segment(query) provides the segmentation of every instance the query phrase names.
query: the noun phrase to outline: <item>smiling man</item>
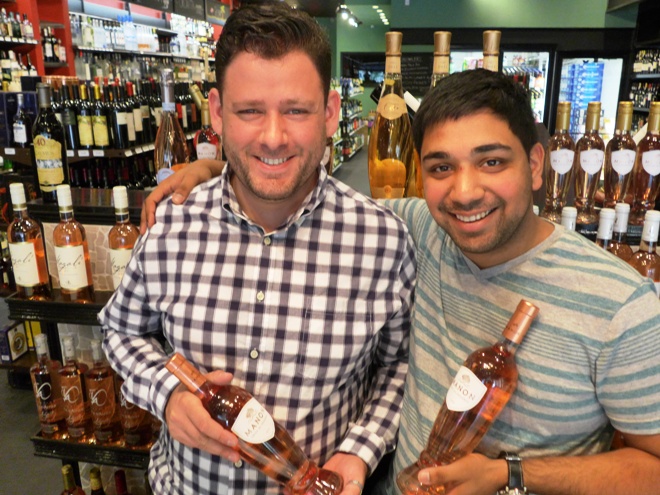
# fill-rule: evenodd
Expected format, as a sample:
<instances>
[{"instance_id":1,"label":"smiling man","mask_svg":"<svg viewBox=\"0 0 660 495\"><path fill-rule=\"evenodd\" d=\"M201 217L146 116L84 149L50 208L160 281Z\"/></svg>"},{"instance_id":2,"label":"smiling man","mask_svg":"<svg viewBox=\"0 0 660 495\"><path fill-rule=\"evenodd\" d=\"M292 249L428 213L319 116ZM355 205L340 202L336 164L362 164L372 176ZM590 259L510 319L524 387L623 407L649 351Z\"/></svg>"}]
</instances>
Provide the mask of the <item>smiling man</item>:
<instances>
[{"instance_id":1,"label":"smiling man","mask_svg":"<svg viewBox=\"0 0 660 495\"><path fill-rule=\"evenodd\" d=\"M249 391L291 435L310 459L340 474L345 485L341 495L359 495L368 474L394 446L407 363L410 316L415 273L414 246L403 221L387 209L328 176L322 162L327 139L337 130L340 96L330 89L331 49L324 32L310 16L281 2L245 6L230 16L217 43L217 87L209 93L212 124L221 137L228 162L219 176L195 189L185 205L163 200L156 211L157 224L140 239L121 284L98 318L105 332L104 347L111 363L123 378L125 397L163 420L161 435L151 451L149 478L155 494L282 494L283 487L254 468L240 462L237 437L214 421L199 400L163 367L168 357L152 336L161 330L172 347L219 384L230 382Z\"/></svg>"}]
</instances>

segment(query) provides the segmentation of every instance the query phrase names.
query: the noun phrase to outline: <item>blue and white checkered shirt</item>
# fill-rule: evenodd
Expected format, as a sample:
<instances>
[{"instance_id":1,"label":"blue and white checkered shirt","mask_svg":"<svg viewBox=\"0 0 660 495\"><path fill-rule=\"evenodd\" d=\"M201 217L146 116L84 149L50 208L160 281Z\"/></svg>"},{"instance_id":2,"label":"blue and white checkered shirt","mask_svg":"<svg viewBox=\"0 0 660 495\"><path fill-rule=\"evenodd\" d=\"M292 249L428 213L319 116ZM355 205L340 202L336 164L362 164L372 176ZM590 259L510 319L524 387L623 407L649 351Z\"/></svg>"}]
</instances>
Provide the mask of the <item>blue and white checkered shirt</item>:
<instances>
[{"instance_id":1,"label":"blue and white checkered shirt","mask_svg":"<svg viewBox=\"0 0 660 495\"><path fill-rule=\"evenodd\" d=\"M414 246L403 222L388 210L332 178L320 167L318 184L295 213L278 230L267 234L243 214L230 185L231 170L228 165L222 175L196 188L182 207L165 200L158 206L155 226L139 240L120 286L98 317L105 331L104 349L112 365L125 380L124 389L127 399L148 410L163 420L167 399L179 381L164 368L166 354L150 335L162 331L173 349L181 353L202 371L224 370L234 373L233 384L247 389L291 435L306 454L322 466L337 450L357 455L373 469L384 453L394 448L408 358L409 324L415 278ZM224 459L184 445L171 438L164 423L160 438L151 450L150 481L156 494L229 494L282 493L281 487L251 466L237 467Z\"/></svg>"}]
</instances>

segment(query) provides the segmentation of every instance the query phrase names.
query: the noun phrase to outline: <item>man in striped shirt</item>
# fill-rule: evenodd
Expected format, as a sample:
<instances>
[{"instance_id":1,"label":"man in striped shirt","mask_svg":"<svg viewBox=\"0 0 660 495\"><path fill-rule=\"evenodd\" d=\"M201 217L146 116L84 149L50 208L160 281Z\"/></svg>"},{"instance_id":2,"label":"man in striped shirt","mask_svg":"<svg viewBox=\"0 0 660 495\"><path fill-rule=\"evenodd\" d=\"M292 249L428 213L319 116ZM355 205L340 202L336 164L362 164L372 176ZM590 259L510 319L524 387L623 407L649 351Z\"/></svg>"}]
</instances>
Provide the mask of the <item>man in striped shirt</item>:
<instances>
[{"instance_id":1,"label":"man in striped shirt","mask_svg":"<svg viewBox=\"0 0 660 495\"><path fill-rule=\"evenodd\" d=\"M413 123L415 145L421 157L425 199L392 200L386 203L406 222L415 241L418 272L411 332L410 359L394 466L382 491L397 494L395 475L419 457L454 376L469 352L497 341L509 317L523 297L541 309L516 354L519 372L518 388L475 452L449 465L421 471L420 478L424 483L448 485L450 494L533 493L543 495L636 493L658 495L660 484L660 305L651 282L641 277L635 270L579 235L532 214L532 192L543 186L544 150L537 142L534 120L525 91L504 76L481 69L447 76L425 97ZM627 448L609 451L614 428L622 432ZM204 174L192 169L188 181L200 180ZM188 185L169 186L185 197ZM498 459L501 451L509 452L508 459Z\"/></svg>"},{"instance_id":2,"label":"man in striped shirt","mask_svg":"<svg viewBox=\"0 0 660 495\"><path fill-rule=\"evenodd\" d=\"M389 210L328 176L322 163L327 139L337 130L340 99L336 91L330 91L331 49L323 30L308 14L277 2L265 5L249 5L233 13L222 30L216 57L218 87L209 93L213 126L221 133L228 162L220 176L195 189L184 207L165 200L156 211L157 224L140 238L119 288L98 317L105 332L104 349L111 363L124 379L123 391L127 399L148 410L164 422L161 434L151 451L149 479L156 494L281 494L284 487L239 459L237 436L218 425L195 397L164 368L168 356L152 336L161 331L171 346L217 383L231 383L249 391L289 433L310 459L342 475L345 495L359 495L367 475L394 446L407 365L410 313L415 274L414 247L404 223Z\"/></svg>"}]
</instances>

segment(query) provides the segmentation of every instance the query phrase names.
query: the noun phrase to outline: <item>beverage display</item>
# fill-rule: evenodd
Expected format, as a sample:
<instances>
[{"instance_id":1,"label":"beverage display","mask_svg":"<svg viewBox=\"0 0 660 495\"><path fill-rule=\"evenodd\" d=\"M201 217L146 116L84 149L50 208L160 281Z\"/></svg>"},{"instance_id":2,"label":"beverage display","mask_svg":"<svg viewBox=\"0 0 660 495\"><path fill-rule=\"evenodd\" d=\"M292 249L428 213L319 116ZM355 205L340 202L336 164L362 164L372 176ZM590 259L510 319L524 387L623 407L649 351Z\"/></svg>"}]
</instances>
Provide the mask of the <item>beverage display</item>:
<instances>
[{"instance_id":1,"label":"beverage display","mask_svg":"<svg viewBox=\"0 0 660 495\"><path fill-rule=\"evenodd\" d=\"M450 70L450 54L451 32L443 31L438 31L434 33L434 49L433 70L431 84L431 88L435 87L440 80L449 74Z\"/></svg>"},{"instance_id":2,"label":"beverage display","mask_svg":"<svg viewBox=\"0 0 660 495\"><path fill-rule=\"evenodd\" d=\"M22 183L10 183L10 192L13 208L13 219L8 227L7 234L18 298L37 300L46 300L51 298L51 287L46 258L46 253L41 223L29 216L26 203L25 190Z\"/></svg>"},{"instance_id":3,"label":"beverage display","mask_svg":"<svg viewBox=\"0 0 660 495\"><path fill-rule=\"evenodd\" d=\"M575 190L575 206L578 212L577 224L593 224L597 222L598 217L594 209L595 204L594 199L604 161L605 144L599 134L601 106L601 102L589 102L588 105L584 135L576 142L576 150L573 167Z\"/></svg>"},{"instance_id":4,"label":"beverage display","mask_svg":"<svg viewBox=\"0 0 660 495\"><path fill-rule=\"evenodd\" d=\"M386 57L385 76L377 109L377 114L369 137L368 160L370 190L373 198L402 198L408 190L418 190L409 181L415 181L418 158L414 150L410 121L403 95L401 68L401 53L402 33L389 31L386 35Z\"/></svg>"},{"instance_id":5,"label":"beverage display","mask_svg":"<svg viewBox=\"0 0 660 495\"><path fill-rule=\"evenodd\" d=\"M269 477L286 486L292 495L333 495L342 492L342 478L333 472L320 468L305 455L282 426L275 422L267 411L244 389L231 385L216 385L206 380L200 372L180 354L175 353L165 365L190 391L196 395L213 418L226 429L232 431L239 439L238 451L243 459L260 470Z\"/></svg>"},{"instance_id":6,"label":"beverage display","mask_svg":"<svg viewBox=\"0 0 660 495\"><path fill-rule=\"evenodd\" d=\"M189 160L189 153L185 137L177 116L174 88L173 74L171 69L163 69L161 73L162 107L162 113L155 143L154 156L154 163L156 170L158 184L179 169L188 164Z\"/></svg>"},{"instance_id":7,"label":"beverage display","mask_svg":"<svg viewBox=\"0 0 660 495\"><path fill-rule=\"evenodd\" d=\"M67 161L63 127L55 116L51 103L51 89L49 85L40 83L37 86L39 111L32 130L34 151L37 170L37 175L42 198L44 202L53 203L57 202L56 186L67 183L69 175Z\"/></svg>"},{"instance_id":8,"label":"beverage display","mask_svg":"<svg viewBox=\"0 0 660 495\"><path fill-rule=\"evenodd\" d=\"M653 280L656 288L656 292L660 295L660 257L656 252L658 237L658 232L660 221L660 212L656 210L648 210L645 215L640 245L638 251L633 254L628 263L642 275Z\"/></svg>"},{"instance_id":9,"label":"beverage display","mask_svg":"<svg viewBox=\"0 0 660 495\"><path fill-rule=\"evenodd\" d=\"M540 215L556 223L560 223L562 212L570 186L573 170L573 164L575 152L575 144L569 132L571 112L571 102L558 102L555 133L550 139L546 149L544 169L544 181L546 185L546 195L544 207Z\"/></svg>"},{"instance_id":10,"label":"beverage display","mask_svg":"<svg viewBox=\"0 0 660 495\"><path fill-rule=\"evenodd\" d=\"M51 361L46 334L35 335L34 339L37 357L37 361L30 369L30 374L37 406L37 410L43 437L53 439L66 439L67 433L64 405L61 392L59 373L61 366L59 362L55 360Z\"/></svg>"},{"instance_id":11,"label":"beverage display","mask_svg":"<svg viewBox=\"0 0 660 495\"><path fill-rule=\"evenodd\" d=\"M221 158L220 145L220 138L211 125L209 103L207 99L201 99L202 127L196 134L193 141L197 159L209 159L218 160Z\"/></svg>"},{"instance_id":12,"label":"beverage display","mask_svg":"<svg viewBox=\"0 0 660 495\"><path fill-rule=\"evenodd\" d=\"M561 225L570 230L575 230L576 226L577 210L575 207L570 206L566 206L562 208L561 217Z\"/></svg>"},{"instance_id":13,"label":"beverage display","mask_svg":"<svg viewBox=\"0 0 660 495\"><path fill-rule=\"evenodd\" d=\"M85 493L81 487L76 485L72 467L69 463L61 468L63 479L63 484L64 488L60 495L85 495Z\"/></svg>"},{"instance_id":14,"label":"beverage display","mask_svg":"<svg viewBox=\"0 0 660 495\"><path fill-rule=\"evenodd\" d=\"M94 292L90 257L85 230L81 223L75 220L72 206L71 191L69 185L60 185L57 189L60 222L56 225L53 234L53 241L62 299L66 301L88 303L94 301Z\"/></svg>"},{"instance_id":15,"label":"beverage display","mask_svg":"<svg viewBox=\"0 0 660 495\"><path fill-rule=\"evenodd\" d=\"M500 48L501 32L494 30L488 30L483 32L483 68L495 72L499 72L499 62Z\"/></svg>"},{"instance_id":16,"label":"beverage display","mask_svg":"<svg viewBox=\"0 0 660 495\"><path fill-rule=\"evenodd\" d=\"M118 287L124 274L125 269L129 262L132 254L132 250L139 236L139 229L130 222L129 215L127 190L125 186L115 186L113 189L113 196L116 222L109 232L108 239L114 290Z\"/></svg>"},{"instance_id":17,"label":"beverage display","mask_svg":"<svg viewBox=\"0 0 660 495\"><path fill-rule=\"evenodd\" d=\"M116 388L120 404L120 420L124 435L124 445L130 448L143 449L149 448L153 442L152 416L149 412L128 401L121 391L123 381L120 377L116 375Z\"/></svg>"},{"instance_id":18,"label":"beverage display","mask_svg":"<svg viewBox=\"0 0 660 495\"><path fill-rule=\"evenodd\" d=\"M120 439L122 434L119 413L118 401L115 392L115 373L106 361L100 341L92 341L91 345L93 365L85 374L85 378L89 397L91 414L94 430L94 436L97 443L106 444L117 443Z\"/></svg>"},{"instance_id":19,"label":"beverage display","mask_svg":"<svg viewBox=\"0 0 660 495\"><path fill-rule=\"evenodd\" d=\"M92 126L94 146L97 149L110 149L110 134L108 124L108 110L102 96L102 91L100 86L96 85L94 87L94 101L92 105Z\"/></svg>"},{"instance_id":20,"label":"beverage display","mask_svg":"<svg viewBox=\"0 0 660 495\"><path fill-rule=\"evenodd\" d=\"M613 136L606 146L604 168L604 189L605 197L602 205L607 208L613 208L617 203L625 200L625 196L628 190L636 155L636 144L631 135L633 105L631 101L619 102L616 128Z\"/></svg>"},{"instance_id":21,"label":"beverage display","mask_svg":"<svg viewBox=\"0 0 660 495\"><path fill-rule=\"evenodd\" d=\"M614 209L610 208L601 208L599 216L599 222L596 240L597 245L609 251L613 233L613 227L616 213Z\"/></svg>"},{"instance_id":22,"label":"beverage display","mask_svg":"<svg viewBox=\"0 0 660 495\"><path fill-rule=\"evenodd\" d=\"M77 119L80 147L83 149L92 149L94 146L94 137L92 120L93 114L93 106L87 97L87 84L79 84L80 98L78 102L77 113Z\"/></svg>"},{"instance_id":23,"label":"beverage display","mask_svg":"<svg viewBox=\"0 0 660 495\"><path fill-rule=\"evenodd\" d=\"M66 415L66 422L70 439L83 443L93 443L93 426L89 398L84 376L88 368L84 363L79 363L77 359L72 336L68 335L62 338L62 349L64 365L58 371L60 379L61 389Z\"/></svg>"},{"instance_id":24,"label":"beverage display","mask_svg":"<svg viewBox=\"0 0 660 495\"><path fill-rule=\"evenodd\" d=\"M654 207L660 187L660 101L651 102L647 132L637 146L636 160L633 170L632 186L633 200L630 215L629 223L633 225L641 225L644 221L646 212Z\"/></svg>"},{"instance_id":25,"label":"beverage display","mask_svg":"<svg viewBox=\"0 0 660 495\"><path fill-rule=\"evenodd\" d=\"M119 469L114 472L115 487L115 491L116 495L130 495L128 491L126 477L124 469Z\"/></svg>"},{"instance_id":26,"label":"beverage display","mask_svg":"<svg viewBox=\"0 0 660 495\"><path fill-rule=\"evenodd\" d=\"M625 261L629 261L633 254L632 249L628 243L627 238L628 221L630 209L630 205L626 203L617 203L615 207L615 219L613 229L613 237L607 249L611 253Z\"/></svg>"},{"instance_id":27,"label":"beverage display","mask_svg":"<svg viewBox=\"0 0 660 495\"><path fill-rule=\"evenodd\" d=\"M105 495L105 490L104 492L102 481L100 469L95 466L90 469L89 475L91 494L89 495Z\"/></svg>"},{"instance_id":28,"label":"beverage display","mask_svg":"<svg viewBox=\"0 0 660 495\"><path fill-rule=\"evenodd\" d=\"M451 463L473 451L509 400L517 385L518 374L515 358L516 351L539 311L537 307L525 300L521 300L502 334L503 338L490 347L484 347L470 354L461 367L448 390L446 399L437 416L427 443L417 462L401 471L397 477L397 485L403 494L443 494L446 490L441 486L422 485L417 478L420 470L429 467Z\"/></svg>"},{"instance_id":29,"label":"beverage display","mask_svg":"<svg viewBox=\"0 0 660 495\"><path fill-rule=\"evenodd\" d=\"M24 95L21 93L17 93L17 111L13 118L13 145L16 147L23 148L28 147L32 140L32 125L29 117L24 110Z\"/></svg>"}]
</instances>

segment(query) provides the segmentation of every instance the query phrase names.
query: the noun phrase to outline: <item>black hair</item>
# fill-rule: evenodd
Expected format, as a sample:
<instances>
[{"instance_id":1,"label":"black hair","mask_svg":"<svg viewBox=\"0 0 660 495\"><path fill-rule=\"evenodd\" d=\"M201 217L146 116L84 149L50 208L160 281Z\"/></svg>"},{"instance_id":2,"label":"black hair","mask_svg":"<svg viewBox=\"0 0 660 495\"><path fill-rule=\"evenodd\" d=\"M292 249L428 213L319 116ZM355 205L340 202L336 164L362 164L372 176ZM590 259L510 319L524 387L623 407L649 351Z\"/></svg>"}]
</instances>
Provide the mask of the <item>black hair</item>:
<instances>
[{"instance_id":1,"label":"black hair","mask_svg":"<svg viewBox=\"0 0 660 495\"><path fill-rule=\"evenodd\" d=\"M475 69L449 75L439 81L437 85L425 95L413 121L413 138L416 149L420 153L425 132L430 128L449 120L454 120L484 111L489 111L506 122L514 135L519 139L527 155L538 140L535 120L526 89L502 74L482 69Z\"/></svg>"},{"instance_id":2,"label":"black hair","mask_svg":"<svg viewBox=\"0 0 660 495\"><path fill-rule=\"evenodd\" d=\"M269 2L259 4L247 4L232 13L227 20L217 43L216 54L216 75L217 85L221 98L226 69L235 56L243 52L249 52L266 59L278 59L293 51L300 50L309 56L318 71L323 87L326 101L330 87L332 51L327 34L321 26L306 12L293 8L283 2Z\"/></svg>"}]
</instances>

